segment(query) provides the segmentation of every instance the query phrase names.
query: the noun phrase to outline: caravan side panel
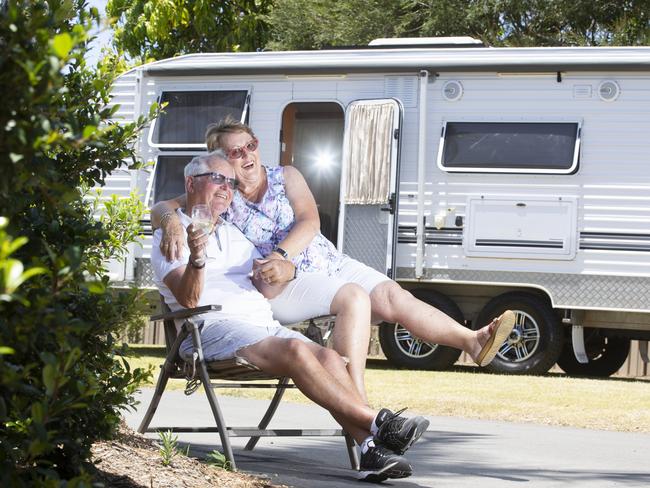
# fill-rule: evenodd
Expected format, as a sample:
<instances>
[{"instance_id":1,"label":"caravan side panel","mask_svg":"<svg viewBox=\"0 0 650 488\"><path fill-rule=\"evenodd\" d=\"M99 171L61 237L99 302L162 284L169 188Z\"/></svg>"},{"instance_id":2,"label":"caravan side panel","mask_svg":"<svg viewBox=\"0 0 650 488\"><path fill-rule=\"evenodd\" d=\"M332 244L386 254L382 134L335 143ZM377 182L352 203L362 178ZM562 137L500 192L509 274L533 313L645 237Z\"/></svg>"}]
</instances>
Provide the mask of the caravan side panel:
<instances>
[{"instance_id":1,"label":"caravan side panel","mask_svg":"<svg viewBox=\"0 0 650 488\"><path fill-rule=\"evenodd\" d=\"M131 71L118 77L112 87L109 107L119 105L119 109L114 113L113 120L119 124L130 123L138 117L139 103L139 75L137 71ZM103 210L103 202L115 195L120 198L128 197L131 191L137 191L137 181L133 171L129 170L126 161L122 167L114 171L106 178L104 186L101 188L99 212ZM134 249L138 246L131 244L131 249L124 261L111 260L108 265L109 275L112 281L119 282L127 282L134 279Z\"/></svg>"},{"instance_id":2,"label":"caravan side panel","mask_svg":"<svg viewBox=\"0 0 650 488\"><path fill-rule=\"evenodd\" d=\"M529 286L545 289L557 307L649 311L650 275L650 176L647 163L650 150L650 95L648 74L603 73L563 73L560 83L555 73L546 75L515 75L456 73L443 74L430 87L429 92L425 211L426 225L425 280ZM452 173L444 171L436 164L442 126L447 121L493 122L504 121L539 122L578 121L581 125L581 149L578 171L569 175L538 174ZM463 242L463 235L468 233L468 200L482 198L509 198L514 200L566 198L577 202L576 252L574 259L540 259L521 254L473 257ZM417 173L415 164L409 156L402 158L401 204L399 209L400 241L398 256L399 278L413 280L416 251L414 238L417 221ZM620 95L612 102L600 100L598 89L601 81L614 78L620 86ZM442 86L449 80L459 80L464 90L459 100L445 100Z\"/></svg>"}]
</instances>

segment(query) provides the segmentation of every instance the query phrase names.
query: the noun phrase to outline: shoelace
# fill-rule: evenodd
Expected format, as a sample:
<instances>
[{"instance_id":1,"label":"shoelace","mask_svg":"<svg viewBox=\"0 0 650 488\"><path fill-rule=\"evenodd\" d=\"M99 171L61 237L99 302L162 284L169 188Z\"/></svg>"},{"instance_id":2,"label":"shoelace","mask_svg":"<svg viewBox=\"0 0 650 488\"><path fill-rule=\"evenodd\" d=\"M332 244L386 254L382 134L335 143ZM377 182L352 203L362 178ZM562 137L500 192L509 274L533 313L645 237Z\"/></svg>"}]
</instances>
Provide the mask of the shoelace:
<instances>
[{"instance_id":1,"label":"shoelace","mask_svg":"<svg viewBox=\"0 0 650 488\"><path fill-rule=\"evenodd\" d=\"M375 445L366 452L363 456L366 464L371 464L374 462L378 462L384 459L395 455L396 454L385 447L381 445Z\"/></svg>"},{"instance_id":2,"label":"shoelace","mask_svg":"<svg viewBox=\"0 0 650 488\"><path fill-rule=\"evenodd\" d=\"M384 423L393 419L399 416L405 411L406 411L408 407L405 407L391 414L384 422Z\"/></svg>"},{"instance_id":3,"label":"shoelace","mask_svg":"<svg viewBox=\"0 0 650 488\"><path fill-rule=\"evenodd\" d=\"M403 423L407 419L403 418L399 419L402 422L390 422L400 416L403 412L407 410L407 407L406 407L393 413L385 419L380 428L382 432L382 436L391 441L395 440L395 434L398 433Z\"/></svg>"}]
</instances>

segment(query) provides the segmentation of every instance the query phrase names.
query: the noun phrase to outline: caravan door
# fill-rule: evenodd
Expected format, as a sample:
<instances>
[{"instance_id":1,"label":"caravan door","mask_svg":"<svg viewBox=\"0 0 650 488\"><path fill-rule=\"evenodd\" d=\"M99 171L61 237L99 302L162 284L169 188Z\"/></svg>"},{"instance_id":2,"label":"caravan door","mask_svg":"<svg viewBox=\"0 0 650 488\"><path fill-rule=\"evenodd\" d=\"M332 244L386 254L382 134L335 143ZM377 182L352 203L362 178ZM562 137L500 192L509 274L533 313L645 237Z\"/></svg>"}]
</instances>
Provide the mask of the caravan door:
<instances>
[{"instance_id":1,"label":"caravan door","mask_svg":"<svg viewBox=\"0 0 650 488\"><path fill-rule=\"evenodd\" d=\"M393 99L355 100L346 109L340 200L338 249L356 259L391 277L396 243L396 213L398 201L397 185L399 174L399 147L402 110L398 101Z\"/></svg>"}]
</instances>

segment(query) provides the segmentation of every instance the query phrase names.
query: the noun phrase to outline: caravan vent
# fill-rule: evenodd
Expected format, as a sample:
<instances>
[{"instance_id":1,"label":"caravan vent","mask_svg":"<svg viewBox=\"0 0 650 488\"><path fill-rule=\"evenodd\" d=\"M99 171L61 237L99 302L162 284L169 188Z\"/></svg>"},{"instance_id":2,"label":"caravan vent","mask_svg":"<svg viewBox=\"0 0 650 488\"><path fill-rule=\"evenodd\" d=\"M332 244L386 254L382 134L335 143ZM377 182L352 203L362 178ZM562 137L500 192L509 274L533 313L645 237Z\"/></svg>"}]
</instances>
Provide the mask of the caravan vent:
<instances>
[{"instance_id":1,"label":"caravan vent","mask_svg":"<svg viewBox=\"0 0 650 488\"><path fill-rule=\"evenodd\" d=\"M573 90L573 95L574 99L590 99L592 96L592 85L574 85Z\"/></svg>"},{"instance_id":2,"label":"caravan vent","mask_svg":"<svg viewBox=\"0 0 650 488\"><path fill-rule=\"evenodd\" d=\"M387 98L394 98L400 101L404 108L413 108L417 107L418 81L417 77L413 76L386 76L384 84L384 96Z\"/></svg>"},{"instance_id":3,"label":"caravan vent","mask_svg":"<svg viewBox=\"0 0 650 488\"><path fill-rule=\"evenodd\" d=\"M617 82L612 80L605 80L600 83L598 90L600 99L607 102L611 102L617 99L620 93L620 88Z\"/></svg>"},{"instance_id":4,"label":"caravan vent","mask_svg":"<svg viewBox=\"0 0 650 488\"><path fill-rule=\"evenodd\" d=\"M451 80L446 82L443 86L442 90L443 98L449 101L456 101L460 99L463 94L463 89L462 85L459 81Z\"/></svg>"}]
</instances>

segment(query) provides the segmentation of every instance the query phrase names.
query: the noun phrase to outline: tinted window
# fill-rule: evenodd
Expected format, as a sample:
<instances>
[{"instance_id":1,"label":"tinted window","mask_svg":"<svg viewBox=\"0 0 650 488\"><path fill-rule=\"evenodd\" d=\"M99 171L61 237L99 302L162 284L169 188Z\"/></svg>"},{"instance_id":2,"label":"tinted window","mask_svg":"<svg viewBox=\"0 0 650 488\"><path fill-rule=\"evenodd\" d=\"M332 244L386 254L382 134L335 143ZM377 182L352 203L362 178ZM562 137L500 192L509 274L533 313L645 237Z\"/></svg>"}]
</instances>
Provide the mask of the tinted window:
<instances>
[{"instance_id":1,"label":"tinted window","mask_svg":"<svg viewBox=\"0 0 650 488\"><path fill-rule=\"evenodd\" d=\"M185 192L184 185L184 168L191 160L194 156L188 155L183 156L159 156L156 168L153 198L155 203L159 201L173 198Z\"/></svg>"},{"instance_id":2,"label":"tinted window","mask_svg":"<svg viewBox=\"0 0 650 488\"><path fill-rule=\"evenodd\" d=\"M164 112L156 122L152 141L157 144L203 144L206 128L211 123L217 122L229 114L237 120L241 120L247 97L247 91L175 91L173 92L163 92L160 100L161 104L167 102Z\"/></svg>"},{"instance_id":3,"label":"tinted window","mask_svg":"<svg viewBox=\"0 0 650 488\"><path fill-rule=\"evenodd\" d=\"M571 170L576 160L578 129L578 123L531 123L473 122L448 122L445 128L441 164L445 168L464 168L476 171L492 169L514 170L519 169L534 169L556 171Z\"/></svg>"}]
</instances>

